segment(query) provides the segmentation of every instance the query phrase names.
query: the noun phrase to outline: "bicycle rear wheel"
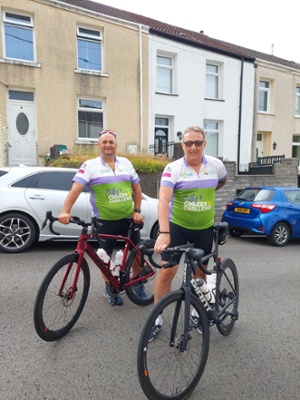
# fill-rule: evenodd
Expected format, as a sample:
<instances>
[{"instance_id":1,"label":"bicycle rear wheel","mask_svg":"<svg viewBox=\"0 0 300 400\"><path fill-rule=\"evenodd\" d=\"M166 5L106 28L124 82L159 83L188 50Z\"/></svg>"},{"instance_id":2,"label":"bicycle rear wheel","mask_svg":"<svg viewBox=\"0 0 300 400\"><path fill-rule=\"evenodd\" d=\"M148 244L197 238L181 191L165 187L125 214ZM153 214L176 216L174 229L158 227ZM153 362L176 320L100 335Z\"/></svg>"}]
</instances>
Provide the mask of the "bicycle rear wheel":
<instances>
[{"instance_id":1,"label":"bicycle rear wheel","mask_svg":"<svg viewBox=\"0 0 300 400\"><path fill-rule=\"evenodd\" d=\"M231 332L238 317L239 288L238 275L236 266L231 259L226 259L222 261L221 272L218 272L216 286L216 304L218 313L220 313L222 309L224 310L220 317L219 316L219 321L216 325L219 332L224 336L228 336Z\"/></svg>"},{"instance_id":2,"label":"bicycle rear wheel","mask_svg":"<svg viewBox=\"0 0 300 400\"><path fill-rule=\"evenodd\" d=\"M154 297L154 288L156 273L156 269L151 266L151 269L145 262L142 266L141 257L139 253L133 248L129 255L126 263L126 267L124 279L124 284L128 283L131 280L138 275L145 277L140 283L134 284L130 286L125 288L127 295L132 302L138 305L142 306L146 306L153 303ZM137 246L137 248L144 246L147 248L153 248L155 243L153 239L141 241ZM154 257L158 264L160 264L161 255L155 253ZM144 257L150 265L151 265L149 260L147 256Z\"/></svg>"},{"instance_id":3,"label":"bicycle rear wheel","mask_svg":"<svg viewBox=\"0 0 300 400\"><path fill-rule=\"evenodd\" d=\"M137 365L139 380L143 391L149 400L175 400L185 399L190 395L197 385L203 373L207 360L209 348L209 328L206 313L203 307L194 295L191 296L191 301L189 313L189 325L187 347L183 349L183 343L185 307L185 295L183 290L177 290L167 295L156 304L151 311L142 330L138 346L137 361ZM162 326L152 342L148 343L150 332L156 320L160 315L162 319ZM196 325L191 318L193 308L198 312L198 322ZM202 334L197 329L200 324L202 327Z\"/></svg>"},{"instance_id":4,"label":"bicycle rear wheel","mask_svg":"<svg viewBox=\"0 0 300 400\"><path fill-rule=\"evenodd\" d=\"M35 302L34 309L34 323L35 329L40 338L46 341L53 341L58 340L67 334L77 321L82 311L87 298L90 284L90 273L88 265L85 259L83 259L78 278L75 292L71 295L72 287L78 264L78 255L74 253L64 257L56 263L46 275L38 291Z\"/></svg>"}]
</instances>

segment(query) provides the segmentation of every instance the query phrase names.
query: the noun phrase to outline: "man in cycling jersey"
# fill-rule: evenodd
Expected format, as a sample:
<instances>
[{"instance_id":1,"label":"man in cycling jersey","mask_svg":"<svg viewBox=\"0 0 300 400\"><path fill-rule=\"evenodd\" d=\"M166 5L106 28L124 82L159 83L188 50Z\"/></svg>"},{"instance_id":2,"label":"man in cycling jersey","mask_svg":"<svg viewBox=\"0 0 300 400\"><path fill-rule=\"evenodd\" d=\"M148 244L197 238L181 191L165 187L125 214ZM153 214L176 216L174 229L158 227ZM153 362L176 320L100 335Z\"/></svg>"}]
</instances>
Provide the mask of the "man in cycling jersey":
<instances>
[{"instance_id":1,"label":"man in cycling jersey","mask_svg":"<svg viewBox=\"0 0 300 400\"><path fill-rule=\"evenodd\" d=\"M227 177L227 171L222 161L217 158L203 154L206 146L204 130L198 126L193 126L185 129L182 139L183 157L167 165L162 174L160 185L158 209L158 215L160 231L154 249L156 253L162 253L162 264L167 262L169 256L161 252L169 246L172 247L190 242L194 243L194 247L203 249L206 255L212 250L215 197L215 191L225 185ZM178 270L178 264L172 268L160 269L154 286L154 302L156 303L166 294L170 292L172 281ZM149 337L149 341L153 340L161 327L162 320L155 322ZM205 274L198 270L197 277L201 277L206 280ZM180 255L176 261L179 263Z\"/></svg>"},{"instance_id":2,"label":"man in cycling jersey","mask_svg":"<svg viewBox=\"0 0 300 400\"><path fill-rule=\"evenodd\" d=\"M131 162L126 158L116 156L117 144L116 134L110 130L105 130L100 133L97 145L99 150L100 157L88 160L81 165L73 179L73 185L65 200L63 207L58 219L62 224L69 224L71 217L71 211L72 207L85 186L87 186L90 192L90 200L92 208L92 214L97 217L101 224L101 233L127 236L129 225L128 217L132 217L135 223L139 224L143 222L143 218L140 210L142 198L142 193L140 184L140 180ZM112 305L123 305L123 300L121 296L114 297L110 295L105 284L104 295ZM116 240L107 240L103 247L110 256L113 252ZM131 240L137 245L140 240L140 231L135 231ZM139 296L144 297L146 296L142 286L137 289ZM103 276L107 285L107 278Z\"/></svg>"}]
</instances>

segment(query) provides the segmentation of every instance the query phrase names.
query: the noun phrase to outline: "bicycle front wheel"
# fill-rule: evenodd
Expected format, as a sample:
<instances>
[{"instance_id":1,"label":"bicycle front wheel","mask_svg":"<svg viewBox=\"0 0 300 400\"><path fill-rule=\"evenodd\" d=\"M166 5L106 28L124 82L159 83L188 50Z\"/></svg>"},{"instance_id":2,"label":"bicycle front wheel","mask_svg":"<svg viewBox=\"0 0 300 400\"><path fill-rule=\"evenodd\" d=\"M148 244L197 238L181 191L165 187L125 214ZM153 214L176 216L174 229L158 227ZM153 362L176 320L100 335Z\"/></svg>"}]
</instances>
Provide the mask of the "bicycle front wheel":
<instances>
[{"instance_id":1,"label":"bicycle front wheel","mask_svg":"<svg viewBox=\"0 0 300 400\"><path fill-rule=\"evenodd\" d=\"M239 288L238 274L236 266L231 259L226 259L222 261L221 269L218 273L217 277L216 290L216 302L217 310L220 315L219 317L219 321L216 325L219 332L224 336L228 336L231 332L238 317Z\"/></svg>"},{"instance_id":2,"label":"bicycle front wheel","mask_svg":"<svg viewBox=\"0 0 300 400\"><path fill-rule=\"evenodd\" d=\"M53 341L58 340L67 334L77 321L84 307L88 294L90 283L90 273L88 265L84 258L77 278L76 286L73 291L74 277L78 267L78 255L74 253L64 257L54 265L45 277L38 291L35 302L34 309L34 323L35 329L40 338L46 341Z\"/></svg>"},{"instance_id":3,"label":"bicycle front wheel","mask_svg":"<svg viewBox=\"0 0 300 400\"><path fill-rule=\"evenodd\" d=\"M147 256L143 255L145 261L146 260L148 264L144 263L142 266L142 258L140 254L136 249L132 249L128 257L126 264L126 271L124 279L125 284L135 279L136 276L142 276L145 278L138 283L136 283L126 287L125 290L130 300L134 303L141 306L146 306L153 303L154 297L154 288L156 273L156 269L152 267L149 260ZM140 242L137 246L139 248L144 245L147 248L153 248L155 244L155 241L151 239ZM156 254L152 257L155 257L155 261L160 264L161 255Z\"/></svg>"},{"instance_id":4,"label":"bicycle front wheel","mask_svg":"<svg viewBox=\"0 0 300 400\"><path fill-rule=\"evenodd\" d=\"M183 290L177 290L167 295L156 304L151 311L147 319L142 331L138 347L137 364L139 380L143 391L149 400L175 400L185 399L190 395L197 385L203 373L207 360L209 348L209 328L206 313L202 305L194 295L191 296L191 302L188 313L187 342L184 341L185 326L184 322L186 302L185 301L185 295ZM157 317L161 318L162 325L160 330L157 334L152 342L148 342L151 330L157 321ZM197 314L197 323L193 320Z\"/></svg>"}]
</instances>

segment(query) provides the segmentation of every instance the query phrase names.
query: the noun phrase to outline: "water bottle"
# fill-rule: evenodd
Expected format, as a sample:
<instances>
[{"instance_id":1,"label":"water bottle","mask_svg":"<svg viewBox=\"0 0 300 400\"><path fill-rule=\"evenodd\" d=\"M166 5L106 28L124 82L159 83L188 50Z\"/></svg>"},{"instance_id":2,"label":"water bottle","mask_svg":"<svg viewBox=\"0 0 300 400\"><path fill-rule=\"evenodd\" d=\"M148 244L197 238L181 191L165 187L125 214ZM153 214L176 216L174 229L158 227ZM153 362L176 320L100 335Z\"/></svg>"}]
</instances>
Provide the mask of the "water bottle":
<instances>
[{"instance_id":1,"label":"water bottle","mask_svg":"<svg viewBox=\"0 0 300 400\"><path fill-rule=\"evenodd\" d=\"M212 298L212 295L207 286L205 282L202 278L197 278L195 281L197 285L200 289L202 293L208 302L210 303Z\"/></svg>"},{"instance_id":2,"label":"water bottle","mask_svg":"<svg viewBox=\"0 0 300 400\"><path fill-rule=\"evenodd\" d=\"M122 266L123 256L123 252L124 251L120 250L116 253L114 264L110 268L113 276L119 276L121 267Z\"/></svg>"},{"instance_id":3,"label":"water bottle","mask_svg":"<svg viewBox=\"0 0 300 400\"><path fill-rule=\"evenodd\" d=\"M216 289L216 279L217 275L214 271L211 275L207 275L207 286L211 294L211 299L210 303L215 303Z\"/></svg>"},{"instance_id":4,"label":"water bottle","mask_svg":"<svg viewBox=\"0 0 300 400\"><path fill-rule=\"evenodd\" d=\"M102 248L99 248L97 251L97 255L98 255L100 259L102 259L107 266L110 264L110 258L106 251Z\"/></svg>"}]
</instances>

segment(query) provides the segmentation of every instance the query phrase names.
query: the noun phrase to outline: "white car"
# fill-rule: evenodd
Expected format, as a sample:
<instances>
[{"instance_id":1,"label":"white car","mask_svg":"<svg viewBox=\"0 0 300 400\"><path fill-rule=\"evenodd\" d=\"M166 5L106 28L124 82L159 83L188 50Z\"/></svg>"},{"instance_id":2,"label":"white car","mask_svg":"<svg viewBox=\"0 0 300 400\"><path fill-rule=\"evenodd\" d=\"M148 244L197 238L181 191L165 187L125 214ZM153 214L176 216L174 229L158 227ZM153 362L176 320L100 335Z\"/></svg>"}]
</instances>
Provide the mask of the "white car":
<instances>
[{"instance_id":1,"label":"white car","mask_svg":"<svg viewBox=\"0 0 300 400\"><path fill-rule=\"evenodd\" d=\"M68 240L76 240L80 234L81 227L75 224L64 225L59 222L55 223L55 230L59 232L60 236L53 235L47 227L41 228L46 216L46 211L52 211L53 215L57 217L61 211L63 203L72 185L72 180L77 170L72 168L36 167L18 166L20 167L0 167L0 251L8 253L18 253L26 250L39 241ZM156 238L158 231L157 208L158 200L143 194L141 209L144 220L144 224L141 234L141 239ZM91 206L89 200L90 195L86 187L73 206L71 214L86 220L91 221Z\"/></svg>"}]
</instances>

